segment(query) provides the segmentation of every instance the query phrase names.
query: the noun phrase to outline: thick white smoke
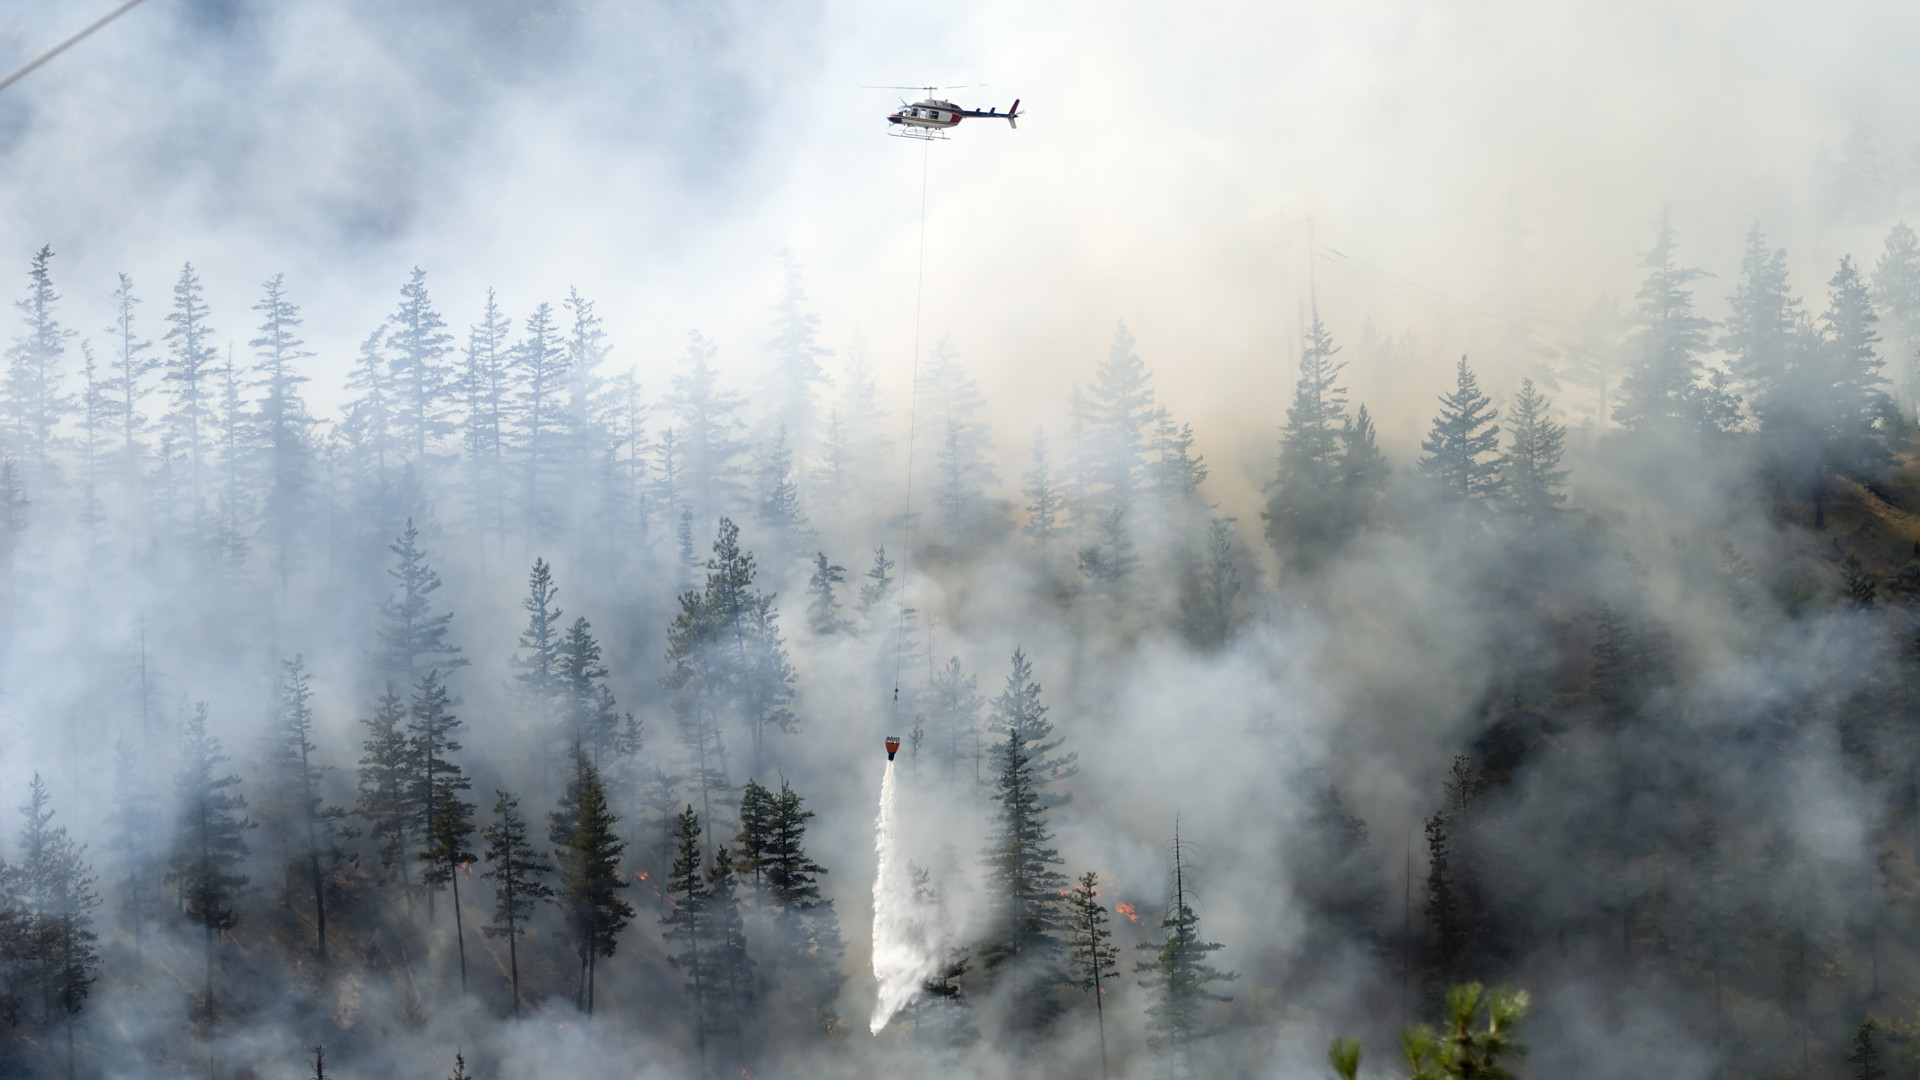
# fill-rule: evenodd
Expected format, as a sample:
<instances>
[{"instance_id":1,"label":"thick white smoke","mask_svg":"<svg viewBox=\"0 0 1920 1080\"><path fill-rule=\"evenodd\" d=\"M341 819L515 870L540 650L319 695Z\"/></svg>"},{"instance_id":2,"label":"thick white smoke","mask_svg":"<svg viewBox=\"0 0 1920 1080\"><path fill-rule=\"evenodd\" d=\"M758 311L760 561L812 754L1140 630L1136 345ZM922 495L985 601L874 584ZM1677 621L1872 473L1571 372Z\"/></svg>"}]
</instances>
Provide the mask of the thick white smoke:
<instances>
[{"instance_id":1,"label":"thick white smoke","mask_svg":"<svg viewBox=\"0 0 1920 1080\"><path fill-rule=\"evenodd\" d=\"M898 859L895 806L895 764L889 759L882 784L877 829L878 866L874 891L872 965L879 989L869 1031L878 1035L896 1014L913 1000L923 983L935 973L941 952L936 923L916 892L908 864Z\"/></svg>"}]
</instances>

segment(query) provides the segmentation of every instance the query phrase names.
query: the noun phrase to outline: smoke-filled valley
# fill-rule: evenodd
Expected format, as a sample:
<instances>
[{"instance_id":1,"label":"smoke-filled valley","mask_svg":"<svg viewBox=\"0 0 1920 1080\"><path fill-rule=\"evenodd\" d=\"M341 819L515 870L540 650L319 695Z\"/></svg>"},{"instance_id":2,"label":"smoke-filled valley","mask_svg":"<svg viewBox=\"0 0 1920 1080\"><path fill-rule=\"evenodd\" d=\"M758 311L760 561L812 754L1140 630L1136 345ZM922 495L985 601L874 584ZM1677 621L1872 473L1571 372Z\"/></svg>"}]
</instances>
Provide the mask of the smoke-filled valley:
<instances>
[{"instance_id":1,"label":"smoke-filled valley","mask_svg":"<svg viewBox=\"0 0 1920 1080\"><path fill-rule=\"evenodd\" d=\"M1416 107L1401 84L1450 53L1501 56L1469 19L1402 36L1332 15L1279 24L1228 4L1219 62L1179 47L1152 12L1116 9L1104 27L989 5L919 52L860 4L782 13L552 2L523 10L151 1L0 95L0 262L8 308L0 432L0 1076L733 1077L1920 1076L1920 236L1907 130L1812 86L1766 152L1735 122L1700 137L1715 165L1688 170L1683 130L1622 134L1551 79L1533 114L1465 75ZM1243 52L1288 30L1391 80L1341 82L1326 118L1275 124L1297 146L1366 148L1259 193L1276 151L1210 115L1177 124L1108 69L1162 56L1182 90L1244 94L1270 77ZM1045 45L1085 41L1067 70L1038 73L1016 129L982 118L932 146L881 137L891 99L851 96L883 60L949 69L976 52L1012 88ZM1379 179L1434 149L1411 130L1451 104L1512 119L1581 114L1614 161L1576 183L1549 138L1533 156L1464 122L1463 159L1397 199ZM1104 147L1073 119L1102 91L1137 106L1138 131ZM779 83L846 117L775 125L753 106ZM41 3L0 39L21 52L71 30L65 4ZM1606 25L1597 54L1698 41L1698 29ZM1670 189L1620 170L1635 154L1681 177Z\"/></svg>"}]
</instances>

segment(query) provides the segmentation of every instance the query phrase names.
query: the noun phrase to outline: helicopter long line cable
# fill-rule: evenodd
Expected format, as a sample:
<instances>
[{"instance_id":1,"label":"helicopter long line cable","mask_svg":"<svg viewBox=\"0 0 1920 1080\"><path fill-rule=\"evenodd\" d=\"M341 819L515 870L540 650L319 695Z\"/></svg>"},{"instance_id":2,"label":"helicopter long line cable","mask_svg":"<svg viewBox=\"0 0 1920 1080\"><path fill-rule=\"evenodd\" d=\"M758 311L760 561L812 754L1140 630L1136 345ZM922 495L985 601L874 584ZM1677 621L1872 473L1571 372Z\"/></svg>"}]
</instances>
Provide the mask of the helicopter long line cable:
<instances>
[{"instance_id":1,"label":"helicopter long line cable","mask_svg":"<svg viewBox=\"0 0 1920 1080\"><path fill-rule=\"evenodd\" d=\"M907 609L907 588L911 557L910 539L913 516L911 500L913 484L919 350L923 299L927 195L931 139L923 147L922 193L916 274L916 295L909 405L909 424L906 463L906 484L902 527L903 535L900 559L900 595L896 645L896 667L891 706L891 714L897 716L900 682L904 662Z\"/></svg>"},{"instance_id":2,"label":"helicopter long line cable","mask_svg":"<svg viewBox=\"0 0 1920 1080\"><path fill-rule=\"evenodd\" d=\"M46 63L137 5L142 0L125 0L121 4L85 27L0 79L0 92L9 86Z\"/></svg>"}]
</instances>

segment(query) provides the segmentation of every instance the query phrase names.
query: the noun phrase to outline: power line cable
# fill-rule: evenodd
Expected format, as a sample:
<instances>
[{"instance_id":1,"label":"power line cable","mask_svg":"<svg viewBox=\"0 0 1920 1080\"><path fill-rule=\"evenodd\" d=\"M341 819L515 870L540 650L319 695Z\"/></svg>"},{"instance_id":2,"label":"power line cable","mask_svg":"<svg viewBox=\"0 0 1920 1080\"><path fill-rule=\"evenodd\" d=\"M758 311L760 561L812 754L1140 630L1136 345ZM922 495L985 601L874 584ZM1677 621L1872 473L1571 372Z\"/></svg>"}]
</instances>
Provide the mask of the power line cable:
<instances>
[{"instance_id":1,"label":"power line cable","mask_svg":"<svg viewBox=\"0 0 1920 1080\"><path fill-rule=\"evenodd\" d=\"M0 80L0 92L139 4L143 0L125 0L121 4L95 21L25 64Z\"/></svg>"}]
</instances>

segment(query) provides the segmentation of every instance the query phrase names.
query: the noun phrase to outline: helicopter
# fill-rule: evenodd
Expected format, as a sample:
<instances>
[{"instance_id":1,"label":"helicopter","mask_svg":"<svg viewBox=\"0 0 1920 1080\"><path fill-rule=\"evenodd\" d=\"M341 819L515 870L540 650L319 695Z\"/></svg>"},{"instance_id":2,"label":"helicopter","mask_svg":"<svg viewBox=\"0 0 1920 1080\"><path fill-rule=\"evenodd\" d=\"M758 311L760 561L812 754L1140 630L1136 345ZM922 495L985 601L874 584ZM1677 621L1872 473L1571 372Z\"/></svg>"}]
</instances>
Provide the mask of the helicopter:
<instances>
[{"instance_id":1,"label":"helicopter","mask_svg":"<svg viewBox=\"0 0 1920 1080\"><path fill-rule=\"evenodd\" d=\"M1013 129L1017 129L1018 98L1005 114L999 113L996 107L984 111L964 109L949 101L930 96L943 90L964 87L870 87L886 89L915 89L925 91L930 97L909 105L903 101L902 108L888 116L889 124L893 126L888 135L927 140L944 140L949 138L947 131L957 126L964 118L1005 118Z\"/></svg>"}]
</instances>

